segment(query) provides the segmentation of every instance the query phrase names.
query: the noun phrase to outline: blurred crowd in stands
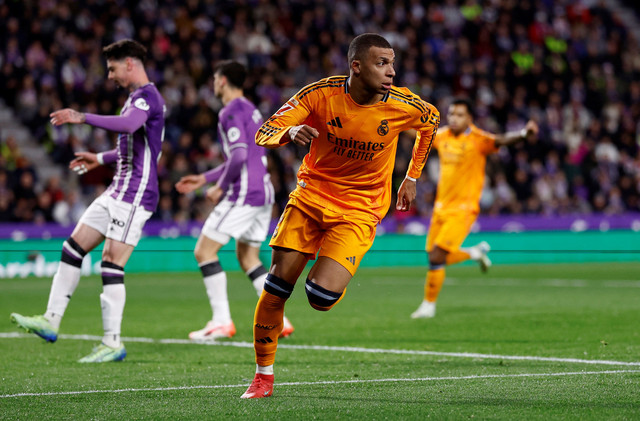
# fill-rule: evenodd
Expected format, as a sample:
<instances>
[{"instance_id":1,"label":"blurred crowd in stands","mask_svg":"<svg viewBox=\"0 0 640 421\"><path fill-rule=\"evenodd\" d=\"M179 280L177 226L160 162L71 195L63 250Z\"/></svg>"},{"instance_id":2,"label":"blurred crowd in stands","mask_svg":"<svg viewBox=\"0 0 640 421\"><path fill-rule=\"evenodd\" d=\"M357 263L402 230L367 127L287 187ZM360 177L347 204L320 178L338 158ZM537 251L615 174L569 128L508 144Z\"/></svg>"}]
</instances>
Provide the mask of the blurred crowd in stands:
<instances>
[{"instance_id":1,"label":"blurred crowd in stands","mask_svg":"<svg viewBox=\"0 0 640 421\"><path fill-rule=\"evenodd\" d=\"M179 1L36 0L0 2L0 90L2 97L57 165L66 168L76 150L104 151L113 148L114 135L85 125L66 125L55 129L49 122L49 112L64 107L102 114L117 114L128 94L107 81L102 46L123 38L135 38L150 49L146 69L168 104L167 133L159 166L161 198L154 218L169 221L203 220L211 207L201 194L179 195L172 186L181 176L214 167L223 160L216 138L217 113L222 105L212 92L212 69L220 59L234 59L246 64L250 72L244 93L257 104L265 118L302 87L325 76L347 73L346 49L354 34L373 31L388 38L396 52L396 86L406 86L439 109L445 125L447 106L454 97L468 97L474 102L477 126L493 132L519 130L530 117L540 123L541 135L504 150L488 159L486 183L481 202L482 214L523 213L553 215L579 213L640 211L640 50L636 40L604 1L556 0L451 0L437 1L338 0L331 2L305 0ZM87 203L103 190L113 173L109 167L87 174L72 188L74 175L65 173L62 178L38 179L38 163L30 162L10 136L4 136L0 149L0 221L75 221ZM295 173L306 150L291 145L269 152L270 169L277 194L274 216L278 216L295 184ZM418 199L412 215L429 216L435 195L438 159L434 151L418 185ZM404 135L400 139L393 181L394 192L404 177L414 140Z\"/></svg>"}]
</instances>

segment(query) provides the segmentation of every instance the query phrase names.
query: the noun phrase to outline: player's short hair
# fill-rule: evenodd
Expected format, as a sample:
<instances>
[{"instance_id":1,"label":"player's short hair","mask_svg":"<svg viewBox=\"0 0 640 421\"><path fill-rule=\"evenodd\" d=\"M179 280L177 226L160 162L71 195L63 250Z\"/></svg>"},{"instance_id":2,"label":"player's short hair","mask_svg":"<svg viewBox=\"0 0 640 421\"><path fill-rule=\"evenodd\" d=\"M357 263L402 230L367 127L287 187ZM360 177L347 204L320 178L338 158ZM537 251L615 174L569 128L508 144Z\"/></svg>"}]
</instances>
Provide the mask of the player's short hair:
<instances>
[{"instance_id":1,"label":"player's short hair","mask_svg":"<svg viewBox=\"0 0 640 421\"><path fill-rule=\"evenodd\" d=\"M216 65L214 72L214 74L218 73L223 76L225 76L231 85L237 88L242 89L247 76L247 71L244 65L236 61L230 60L225 60Z\"/></svg>"},{"instance_id":2,"label":"player's short hair","mask_svg":"<svg viewBox=\"0 0 640 421\"><path fill-rule=\"evenodd\" d=\"M128 39L124 39L113 43L103 48L103 54L107 60L122 60L128 57L139 59L142 63L145 61L147 50L143 45L133 40Z\"/></svg>"},{"instance_id":3,"label":"player's short hair","mask_svg":"<svg viewBox=\"0 0 640 421\"><path fill-rule=\"evenodd\" d=\"M362 60L365 56L371 47L387 48L390 49L392 48L391 44L383 37L374 33L365 33L355 37L350 43L348 51L348 63L351 64L355 60Z\"/></svg>"},{"instance_id":4,"label":"player's short hair","mask_svg":"<svg viewBox=\"0 0 640 421\"><path fill-rule=\"evenodd\" d=\"M472 118L474 117L474 111L473 106L470 100L466 98L457 98L452 101L451 105L462 105L466 107L467 111Z\"/></svg>"}]
</instances>

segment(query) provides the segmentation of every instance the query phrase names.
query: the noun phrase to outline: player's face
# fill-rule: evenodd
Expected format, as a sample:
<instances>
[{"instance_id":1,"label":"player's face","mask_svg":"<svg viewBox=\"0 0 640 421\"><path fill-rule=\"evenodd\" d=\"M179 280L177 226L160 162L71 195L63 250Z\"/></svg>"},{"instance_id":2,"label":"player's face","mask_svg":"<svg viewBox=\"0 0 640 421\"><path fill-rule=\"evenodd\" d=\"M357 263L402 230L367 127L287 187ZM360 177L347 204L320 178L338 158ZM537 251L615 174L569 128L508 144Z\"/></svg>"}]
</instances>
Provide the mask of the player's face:
<instances>
[{"instance_id":1,"label":"player's face","mask_svg":"<svg viewBox=\"0 0 640 421\"><path fill-rule=\"evenodd\" d=\"M129 84L128 77L128 63L126 58L122 60L107 60L108 79L113 81L119 86L123 88L127 88Z\"/></svg>"},{"instance_id":2,"label":"player's face","mask_svg":"<svg viewBox=\"0 0 640 421\"><path fill-rule=\"evenodd\" d=\"M394 66L395 56L393 49L382 48L378 47L370 47L366 58L360 61L360 76L367 87L382 95L386 94L391 88L395 74Z\"/></svg>"},{"instance_id":3,"label":"player's face","mask_svg":"<svg viewBox=\"0 0 640 421\"><path fill-rule=\"evenodd\" d=\"M459 104L454 104L449 107L447 117L447 122L449 127L453 132L457 134L462 132L466 130L471 123L471 116L467 109L465 105Z\"/></svg>"},{"instance_id":4,"label":"player's face","mask_svg":"<svg viewBox=\"0 0 640 421\"><path fill-rule=\"evenodd\" d=\"M213 83L214 93L217 97L221 97L222 95L222 89L223 83L225 78L219 73L215 73Z\"/></svg>"}]
</instances>

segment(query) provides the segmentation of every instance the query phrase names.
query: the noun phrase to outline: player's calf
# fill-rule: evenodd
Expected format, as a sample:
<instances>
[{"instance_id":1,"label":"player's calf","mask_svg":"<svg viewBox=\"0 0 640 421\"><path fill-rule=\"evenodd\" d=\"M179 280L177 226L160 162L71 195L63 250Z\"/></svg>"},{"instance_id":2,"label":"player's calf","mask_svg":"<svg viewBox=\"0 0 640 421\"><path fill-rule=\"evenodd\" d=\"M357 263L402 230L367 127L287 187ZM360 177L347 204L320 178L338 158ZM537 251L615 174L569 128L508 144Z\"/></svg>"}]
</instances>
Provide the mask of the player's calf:
<instances>
[{"instance_id":1,"label":"player's calf","mask_svg":"<svg viewBox=\"0 0 640 421\"><path fill-rule=\"evenodd\" d=\"M124 283L124 268L109 261L103 260L101 264L101 268L103 285L103 292L100 296L104 333L102 343L107 346L114 349L119 349L121 345L121 341L120 337L123 312L126 300L126 291Z\"/></svg>"},{"instance_id":2,"label":"player's calf","mask_svg":"<svg viewBox=\"0 0 640 421\"><path fill-rule=\"evenodd\" d=\"M311 280L307 279L306 282L305 289L310 305L315 309L321 311L328 311L340 301L344 295L346 289L341 292L336 292L328 290L318 285Z\"/></svg>"}]
</instances>

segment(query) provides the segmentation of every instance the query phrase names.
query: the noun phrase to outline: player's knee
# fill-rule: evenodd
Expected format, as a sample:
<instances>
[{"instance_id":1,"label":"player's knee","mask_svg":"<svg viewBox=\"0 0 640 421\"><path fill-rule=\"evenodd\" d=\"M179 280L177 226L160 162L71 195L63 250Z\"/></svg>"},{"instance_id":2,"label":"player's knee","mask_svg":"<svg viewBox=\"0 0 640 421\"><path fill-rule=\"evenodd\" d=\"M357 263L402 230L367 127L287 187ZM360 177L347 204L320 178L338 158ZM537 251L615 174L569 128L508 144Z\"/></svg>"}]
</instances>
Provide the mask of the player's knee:
<instances>
[{"instance_id":1,"label":"player's knee","mask_svg":"<svg viewBox=\"0 0 640 421\"><path fill-rule=\"evenodd\" d=\"M72 237L69 237L63 244L61 259L61 261L70 265L80 268L82 264L82 260L87 253Z\"/></svg>"},{"instance_id":2,"label":"player's knee","mask_svg":"<svg viewBox=\"0 0 640 421\"><path fill-rule=\"evenodd\" d=\"M203 248L198 245L196 245L196 246L193 253L195 258L198 263L202 263L208 260L214 260L212 259L207 257L207 251Z\"/></svg>"},{"instance_id":3,"label":"player's knee","mask_svg":"<svg viewBox=\"0 0 640 421\"><path fill-rule=\"evenodd\" d=\"M444 266L446 263L446 253L443 252L433 251L431 252L430 252L428 257L430 269L433 266Z\"/></svg>"},{"instance_id":4,"label":"player's knee","mask_svg":"<svg viewBox=\"0 0 640 421\"><path fill-rule=\"evenodd\" d=\"M437 262L429 260L429 270L437 270L445 268L446 264L446 262Z\"/></svg>"},{"instance_id":5,"label":"player's knee","mask_svg":"<svg viewBox=\"0 0 640 421\"><path fill-rule=\"evenodd\" d=\"M294 284L289 283L283 279L271 273L268 273L265 280L264 287L264 292L273 296L286 300L290 297L292 292L293 292Z\"/></svg>"},{"instance_id":6,"label":"player's knee","mask_svg":"<svg viewBox=\"0 0 640 421\"><path fill-rule=\"evenodd\" d=\"M340 301L344 294L344 291L340 292L336 292L328 290L307 279L306 282L305 289L310 305L315 309L319 311L328 311Z\"/></svg>"}]
</instances>

